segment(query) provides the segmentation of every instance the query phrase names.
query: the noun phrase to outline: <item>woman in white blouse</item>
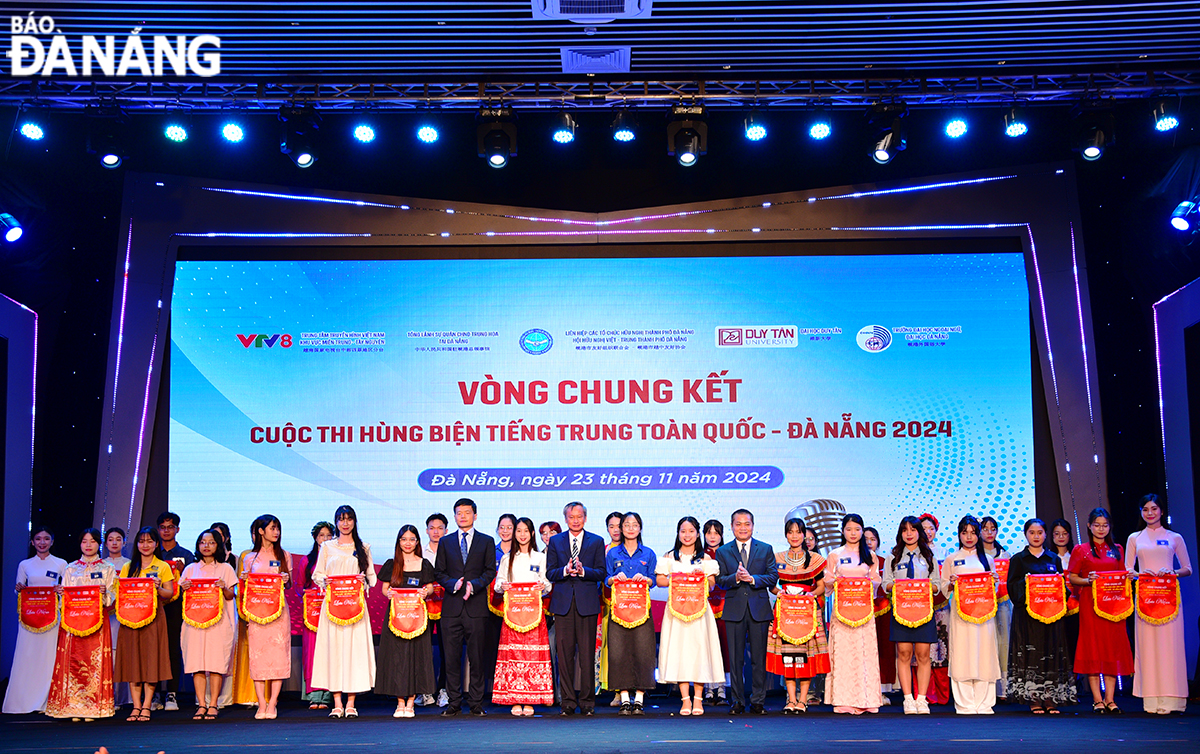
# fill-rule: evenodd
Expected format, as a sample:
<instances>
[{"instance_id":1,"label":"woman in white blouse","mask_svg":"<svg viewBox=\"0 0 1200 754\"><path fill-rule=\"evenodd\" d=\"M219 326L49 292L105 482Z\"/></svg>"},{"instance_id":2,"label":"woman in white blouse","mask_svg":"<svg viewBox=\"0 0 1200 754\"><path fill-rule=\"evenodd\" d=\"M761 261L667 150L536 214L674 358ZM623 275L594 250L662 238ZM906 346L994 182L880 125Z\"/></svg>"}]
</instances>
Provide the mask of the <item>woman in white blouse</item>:
<instances>
[{"instance_id":1,"label":"woman in white blouse","mask_svg":"<svg viewBox=\"0 0 1200 754\"><path fill-rule=\"evenodd\" d=\"M995 616L981 624L964 621L953 606L950 612L949 671L957 714L992 714L996 698L996 682L1000 677ZM996 573L980 545L980 525L977 519L968 515L961 520L958 526L959 550L947 556L942 567L943 593L950 597L960 576L985 572Z\"/></svg>"},{"instance_id":2,"label":"woman in white blouse","mask_svg":"<svg viewBox=\"0 0 1200 754\"><path fill-rule=\"evenodd\" d=\"M937 641L936 626L932 615L928 622L916 627L903 626L896 620L894 608L890 618L890 638L897 646L897 668L900 685L903 691L903 714L930 714L927 697L932 673L931 648ZM920 520L913 516L905 516L900 523L894 548L884 559L883 589L890 593L897 580L930 580L934 592L941 591L941 580L935 556L930 547ZM916 694L913 696L911 664L914 654L916 658Z\"/></svg>"}]
</instances>

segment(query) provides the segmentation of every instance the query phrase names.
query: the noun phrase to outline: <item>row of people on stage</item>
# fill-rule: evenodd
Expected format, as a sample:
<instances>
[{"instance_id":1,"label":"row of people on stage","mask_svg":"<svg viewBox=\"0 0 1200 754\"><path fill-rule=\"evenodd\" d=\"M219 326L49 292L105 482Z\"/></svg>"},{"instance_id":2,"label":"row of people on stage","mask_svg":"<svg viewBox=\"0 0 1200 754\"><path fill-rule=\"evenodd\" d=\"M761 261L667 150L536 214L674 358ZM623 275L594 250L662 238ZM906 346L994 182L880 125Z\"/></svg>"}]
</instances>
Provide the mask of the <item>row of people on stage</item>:
<instances>
[{"instance_id":1,"label":"row of people on stage","mask_svg":"<svg viewBox=\"0 0 1200 754\"><path fill-rule=\"evenodd\" d=\"M731 515L729 543L722 522L680 518L673 547L660 553L643 542L639 513L610 514L607 540L586 530L587 508L578 502L564 507L565 528L505 514L499 523L499 542L476 528L476 503L464 498L453 506L454 532L440 513L426 520L427 545L414 524L399 529L393 554L378 571L350 505L313 527L314 549L297 563L282 548L280 519L264 514L251 523L252 549L232 558L227 526L201 531L193 555L174 541L180 519L169 513L134 535L132 559L122 558L123 531L86 529L80 538L81 558L69 564L49 553L54 537L46 527L33 531L34 556L20 564L21 629L4 711L80 719L111 716L127 683L132 721L149 721L155 687L190 673L197 694L196 720L215 719L222 705L254 701L257 719L274 719L283 682L291 677L291 620L284 589L303 593L304 698L333 717L357 717L356 696L369 691L398 698L394 717L413 717L417 701L445 691L443 715L483 714L484 693L519 717L557 703L563 716L594 713L597 688L609 689L622 715L644 715L645 695L660 682L679 687L682 715L701 715L728 681L730 713L763 713L769 674L780 678L787 691L784 714L802 714L821 685L819 700L839 713L863 714L886 704L880 686L898 681L906 714L927 714L930 702L953 703L959 714L991 714L998 692L1042 715L1074 702L1076 674L1087 676L1096 713L1115 713L1116 676L1133 675L1133 692L1153 714L1184 710L1187 688L1177 578L1191 575L1190 559L1181 536L1164 528L1162 502L1151 494L1140 504L1144 527L1129 536L1124 550L1112 540L1110 515L1102 508L1089 514L1086 542L1075 547L1067 521L1024 523L1025 548L1012 554L996 541L996 520L966 516L958 523L956 551L943 554L935 544L939 521L930 514L902 518L891 548L855 513L842 518L840 545L822 556L813 531L799 517L785 522L782 552L754 537L754 514L742 508ZM376 647L365 595L379 580L390 607ZM1152 596L1139 603L1133 652L1124 623L1134 610L1125 574ZM649 600L652 585L669 590L657 637ZM434 641L440 643L442 667L434 665ZM752 683L743 683L748 649Z\"/></svg>"}]
</instances>

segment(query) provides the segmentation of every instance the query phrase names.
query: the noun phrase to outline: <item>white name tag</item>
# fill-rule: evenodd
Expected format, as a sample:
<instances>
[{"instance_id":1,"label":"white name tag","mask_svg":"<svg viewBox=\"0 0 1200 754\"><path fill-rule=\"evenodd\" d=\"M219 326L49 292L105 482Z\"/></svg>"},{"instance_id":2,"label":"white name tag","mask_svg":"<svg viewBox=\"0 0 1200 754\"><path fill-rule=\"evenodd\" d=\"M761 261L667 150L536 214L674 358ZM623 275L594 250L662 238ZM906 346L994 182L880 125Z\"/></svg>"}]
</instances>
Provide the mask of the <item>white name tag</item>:
<instances>
[{"instance_id":1,"label":"white name tag","mask_svg":"<svg viewBox=\"0 0 1200 754\"><path fill-rule=\"evenodd\" d=\"M409 577L406 582L411 586L419 586L419 579L415 577Z\"/></svg>"}]
</instances>

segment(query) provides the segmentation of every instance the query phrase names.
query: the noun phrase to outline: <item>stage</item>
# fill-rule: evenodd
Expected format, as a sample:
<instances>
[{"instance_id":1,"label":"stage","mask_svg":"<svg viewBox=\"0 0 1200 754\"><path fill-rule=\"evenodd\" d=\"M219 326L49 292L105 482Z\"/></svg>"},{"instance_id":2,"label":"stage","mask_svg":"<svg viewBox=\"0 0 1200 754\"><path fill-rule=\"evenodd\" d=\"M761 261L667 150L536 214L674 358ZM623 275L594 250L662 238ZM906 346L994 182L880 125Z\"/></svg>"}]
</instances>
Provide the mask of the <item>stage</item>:
<instances>
[{"instance_id":1,"label":"stage","mask_svg":"<svg viewBox=\"0 0 1200 754\"><path fill-rule=\"evenodd\" d=\"M89 723L50 720L40 715L4 716L0 724L7 754L42 752L93 752L103 744L111 754L164 751L168 754L210 754L248 748L255 752L356 751L372 747L432 753L449 748L456 752L646 752L719 750L745 752L832 751L844 744L861 745L857 751L922 752L960 750L978 745L991 752L1034 750L1051 752L1102 751L1108 754L1156 749L1186 751L1200 739L1200 716L1193 709L1181 716L1152 716L1141 713L1139 699L1121 698L1125 715L1093 716L1089 704L1072 707L1055 716L1030 714L1027 708L1000 704L991 717L958 716L945 707L936 706L930 716L903 716L898 706L884 707L878 715L836 716L826 706L797 717L781 716L782 697L769 697L766 716L729 716L725 707L707 708L703 718L679 717L677 699L653 698L644 718L619 718L614 708L598 708L595 718L560 718L555 710L531 719L510 717L507 707L487 707L487 718L442 718L436 708L419 708L413 720L394 720L390 701L371 699L361 706L358 720L332 720L288 700L275 721L254 721L252 711L242 708L224 710L218 721L192 722L191 711L157 712L149 724L125 723L123 717Z\"/></svg>"}]
</instances>

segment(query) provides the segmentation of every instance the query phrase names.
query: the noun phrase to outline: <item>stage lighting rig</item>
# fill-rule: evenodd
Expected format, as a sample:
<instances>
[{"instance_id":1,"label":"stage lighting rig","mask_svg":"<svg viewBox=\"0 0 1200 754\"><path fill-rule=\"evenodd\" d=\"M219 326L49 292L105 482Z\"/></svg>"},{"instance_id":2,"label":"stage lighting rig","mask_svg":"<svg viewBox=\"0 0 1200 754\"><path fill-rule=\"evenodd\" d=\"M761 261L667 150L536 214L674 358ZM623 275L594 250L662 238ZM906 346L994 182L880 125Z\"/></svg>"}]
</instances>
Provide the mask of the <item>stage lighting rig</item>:
<instances>
[{"instance_id":1,"label":"stage lighting rig","mask_svg":"<svg viewBox=\"0 0 1200 754\"><path fill-rule=\"evenodd\" d=\"M871 107L867 112L868 128L871 133L872 157L878 164L887 164L900 152L906 149L906 141L902 120L907 114L907 104L900 102L884 103L880 102Z\"/></svg>"},{"instance_id":2,"label":"stage lighting rig","mask_svg":"<svg viewBox=\"0 0 1200 754\"><path fill-rule=\"evenodd\" d=\"M1195 233L1200 227L1200 196L1180 202L1171 214L1170 223L1173 228L1178 231Z\"/></svg>"},{"instance_id":3,"label":"stage lighting rig","mask_svg":"<svg viewBox=\"0 0 1200 754\"><path fill-rule=\"evenodd\" d=\"M478 155L486 159L489 166L499 169L506 166L509 158L517 155L517 138L515 118L511 107L483 107L478 111L477 140Z\"/></svg>"},{"instance_id":4,"label":"stage lighting rig","mask_svg":"<svg viewBox=\"0 0 1200 754\"><path fill-rule=\"evenodd\" d=\"M706 110L703 105L673 105L670 115L671 119L667 127L668 155L675 156L680 165L687 167L693 166L707 151L707 135Z\"/></svg>"},{"instance_id":5,"label":"stage lighting rig","mask_svg":"<svg viewBox=\"0 0 1200 754\"><path fill-rule=\"evenodd\" d=\"M113 106L95 106L85 109L87 121L86 151L99 159L101 166L107 169L115 169L121 166L126 156L124 137L124 130L128 123L128 116L121 108Z\"/></svg>"},{"instance_id":6,"label":"stage lighting rig","mask_svg":"<svg viewBox=\"0 0 1200 754\"><path fill-rule=\"evenodd\" d=\"M320 114L310 105L303 106L284 106L280 108L278 117L282 127L280 151L287 156L300 168L310 168L319 158L317 141L321 120Z\"/></svg>"},{"instance_id":7,"label":"stage lighting rig","mask_svg":"<svg viewBox=\"0 0 1200 754\"><path fill-rule=\"evenodd\" d=\"M1107 148L1115 144L1114 116L1110 105L1104 103L1084 102L1076 106L1073 113L1071 126L1072 134L1072 148L1080 153L1084 160L1095 161L1101 158Z\"/></svg>"},{"instance_id":8,"label":"stage lighting rig","mask_svg":"<svg viewBox=\"0 0 1200 754\"><path fill-rule=\"evenodd\" d=\"M24 231L19 221L11 213L0 213L0 225L3 229L3 237L6 242L13 243L19 240L23 235Z\"/></svg>"},{"instance_id":9,"label":"stage lighting rig","mask_svg":"<svg viewBox=\"0 0 1200 754\"><path fill-rule=\"evenodd\" d=\"M1180 124L1177 104L1168 99L1164 98L1156 101L1152 111L1152 117L1156 131L1160 132L1167 132L1177 129Z\"/></svg>"},{"instance_id":10,"label":"stage lighting rig","mask_svg":"<svg viewBox=\"0 0 1200 754\"><path fill-rule=\"evenodd\" d=\"M612 131L612 136L615 141L623 143L633 141L636 135L634 117L631 111L623 109L618 111L614 119L611 127Z\"/></svg>"}]
</instances>

